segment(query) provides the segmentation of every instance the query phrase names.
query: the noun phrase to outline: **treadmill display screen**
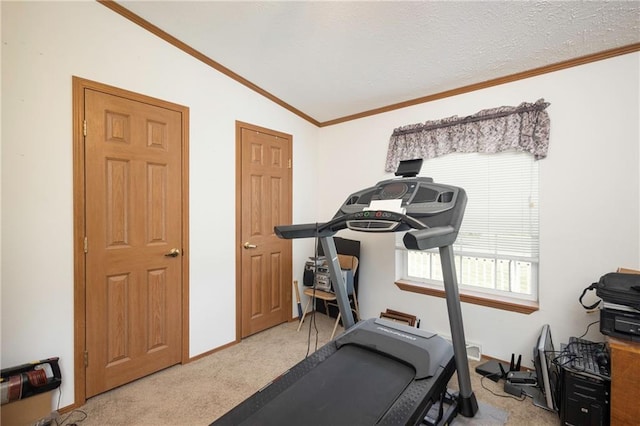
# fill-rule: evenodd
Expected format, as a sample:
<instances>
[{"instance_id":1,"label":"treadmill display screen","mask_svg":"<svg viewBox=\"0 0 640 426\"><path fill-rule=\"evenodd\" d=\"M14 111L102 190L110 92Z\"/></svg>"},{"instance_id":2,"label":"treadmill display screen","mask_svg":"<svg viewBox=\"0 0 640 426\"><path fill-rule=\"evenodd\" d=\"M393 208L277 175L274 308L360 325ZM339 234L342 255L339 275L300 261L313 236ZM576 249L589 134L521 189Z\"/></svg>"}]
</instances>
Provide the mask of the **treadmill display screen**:
<instances>
[{"instance_id":1,"label":"treadmill display screen","mask_svg":"<svg viewBox=\"0 0 640 426\"><path fill-rule=\"evenodd\" d=\"M400 198L407 193L409 188L407 184L400 182L395 182L397 183L392 183L385 186L380 190L379 195L379 199L396 199Z\"/></svg>"},{"instance_id":2,"label":"treadmill display screen","mask_svg":"<svg viewBox=\"0 0 640 426\"><path fill-rule=\"evenodd\" d=\"M434 183L431 178L423 177L412 177L387 180L380 182L375 186L351 194L336 213L334 218L369 210L388 210L402 213L419 220L425 217L436 216L453 209L456 205L460 188ZM407 230L407 227L379 226L371 226L367 224L360 226L352 223L356 220L372 220L368 218L350 218L351 228L363 231L391 232ZM377 202L399 201L399 205L395 209Z\"/></svg>"}]
</instances>

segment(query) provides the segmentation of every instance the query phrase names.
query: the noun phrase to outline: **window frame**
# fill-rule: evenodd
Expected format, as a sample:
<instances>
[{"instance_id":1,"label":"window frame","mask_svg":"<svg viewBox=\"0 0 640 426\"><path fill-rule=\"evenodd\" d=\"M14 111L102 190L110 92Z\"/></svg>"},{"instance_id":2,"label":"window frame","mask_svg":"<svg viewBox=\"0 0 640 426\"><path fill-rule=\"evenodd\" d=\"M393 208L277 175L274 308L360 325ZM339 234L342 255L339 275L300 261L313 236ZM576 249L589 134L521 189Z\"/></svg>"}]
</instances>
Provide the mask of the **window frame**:
<instances>
[{"instance_id":1,"label":"window frame","mask_svg":"<svg viewBox=\"0 0 640 426\"><path fill-rule=\"evenodd\" d=\"M482 221L482 216L474 217L470 223L478 229L471 229L465 235L473 237L464 239L468 245L462 247L455 242L453 246L456 275L458 280L458 287L461 295L466 294L472 295L473 299L492 299L506 301L508 308L512 305L524 305L526 310L537 310L539 297L539 249L540 245L539 236L540 225L539 220L539 167L531 156L525 165L530 164L534 168L522 172L529 175L517 175L520 166L516 166L526 157L517 158L518 163L512 163L510 158L502 158L493 163L491 157L499 156L503 153L495 153L487 156L478 166L478 173L482 173L485 167L489 176L494 175L491 171L493 167L507 167L498 170L498 174L487 180L487 184L494 184L487 189L487 197L491 196L491 191L500 190L503 181L493 179L500 178L501 174L508 168L514 167L511 173L515 173L520 184L524 184L524 188L530 188L524 192L515 187L516 191L511 194L525 194L529 200L529 208L535 208L535 212L529 215L530 220L527 219L527 213L523 210L519 215L511 216L526 220L522 222L515 222L523 224L527 238L532 238L531 242L536 244L530 246L530 251L526 247L526 240L520 239L523 244L518 247L531 255L520 256L513 252L509 253L511 246L494 246L488 245L486 250L475 244L475 237L479 236L479 242L488 236L495 237L502 235L507 236L514 235L509 228L502 228L503 232L495 234L483 234L483 227L477 228L478 220ZM463 256L492 259L496 261L505 260L510 262L509 290L496 289L498 282L497 262L492 268L493 282L491 287L471 285L460 278L463 272L461 266ZM409 275L409 250L405 248L402 239L405 233L398 233L395 241L396 267L396 284L408 287L417 287L417 293L425 289L430 293L444 292L444 283L440 280ZM512 268L516 267L510 263L519 261L530 263L530 294L511 290L517 282L517 278L512 277ZM495 221L486 223L501 224L498 229L502 227L500 214L490 208L491 215L486 217ZM438 170L452 170L450 164L442 163L438 166L431 164L432 172L436 169L435 175L439 174ZM522 209L523 200L518 195L514 205L515 210ZM427 252L438 252L438 248L425 251ZM483 213L482 204L478 204L478 209ZM432 176L423 172L418 176ZM455 185L457 184L447 179L446 182ZM516 153L522 156L529 155L525 153ZM514 155L512 151L503 155ZM434 177L434 181L438 182L440 178ZM506 226L511 226L512 222L508 221ZM470 163L462 163L461 168ZM512 198L499 198L508 201ZM512 175L507 175L505 179L509 179ZM498 237L497 241L506 241ZM526 177L523 182L520 177ZM429 160L425 165L429 167ZM457 186L465 187L461 183ZM481 233L476 233L479 228ZM480 155L476 153L470 155ZM498 193L502 197L503 193ZM481 182L482 178L477 180ZM457 242L461 241L459 237ZM472 157L471 161L475 161Z\"/></svg>"},{"instance_id":2,"label":"window frame","mask_svg":"<svg viewBox=\"0 0 640 426\"><path fill-rule=\"evenodd\" d=\"M462 291L484 294L488 297L495 296L516 300L520 300L528 302L537 302L539 298L539 262L527 258L512 256L508 260L504 257L497 257L495 260L526 261L531 263L531 294L520 293L512 291L507 291L493 288L469 285L464 283L461 278L462 270L459 266L459 258L463 256L484 257L490 259L491 257L481 256L477 253L456 251L454 246L454 257L456 276L458 283L458 288ZM444 281L432 278L423 278L409 275L408 271L409 261L408 252L413 251L420 252L417 250L410 250L400 244L396 244L396 265L400 265L400 272L396 281L403 281L420 285L422 284L431 287L444 289ZM437 253L437 249L424 250L424 252L433 252Z\"/></svg>"}]
</instances>

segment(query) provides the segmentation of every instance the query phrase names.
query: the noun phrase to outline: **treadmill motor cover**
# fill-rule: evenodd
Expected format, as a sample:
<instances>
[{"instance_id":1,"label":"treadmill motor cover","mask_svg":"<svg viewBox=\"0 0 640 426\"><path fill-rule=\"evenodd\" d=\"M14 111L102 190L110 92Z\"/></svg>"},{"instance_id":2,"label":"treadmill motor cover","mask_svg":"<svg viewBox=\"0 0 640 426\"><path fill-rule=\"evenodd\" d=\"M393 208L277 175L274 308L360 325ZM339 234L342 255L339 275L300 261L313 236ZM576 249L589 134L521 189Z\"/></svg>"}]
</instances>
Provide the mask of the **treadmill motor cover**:
<instances>
[{"instance_id":1,"label":"treadmill motor cover","mask_svg":"<svg viewBox=\"0 0 640 426\"><path fill-rule=\"evenodd\" d=\"M358 327L353 327L335 340L338 349L346 345L356 345L379 353L414 367L416 380L433 377L442 365L442 360L452 356L453 352L451 345L443 338L433 333L429 333L415 328L380 319L370 319L360 323Z\"/></svg>"}]
</instances>

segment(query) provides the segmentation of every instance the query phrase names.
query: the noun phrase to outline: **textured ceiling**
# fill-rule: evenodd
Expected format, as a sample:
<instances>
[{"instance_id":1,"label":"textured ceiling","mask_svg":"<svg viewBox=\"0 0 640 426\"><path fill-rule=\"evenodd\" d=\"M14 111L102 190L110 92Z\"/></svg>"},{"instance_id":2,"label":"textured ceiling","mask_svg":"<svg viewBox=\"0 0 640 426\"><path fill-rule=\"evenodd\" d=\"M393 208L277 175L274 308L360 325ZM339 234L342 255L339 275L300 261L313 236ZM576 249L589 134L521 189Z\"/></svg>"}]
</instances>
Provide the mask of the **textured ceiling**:
<instances>
[{"instance_id":1,"label":"textured ceiling","mask_svg":"<svg viewBox=\"0 0 640 426\"><path fill-rule=\"evenodd\" d=\"M640 42L640 2L522 1L481 2L437 1L352 1L247 2L241 1L118 1L122 6L296 109L321 123L556 63Z\"/></svg>"}]
</instances>

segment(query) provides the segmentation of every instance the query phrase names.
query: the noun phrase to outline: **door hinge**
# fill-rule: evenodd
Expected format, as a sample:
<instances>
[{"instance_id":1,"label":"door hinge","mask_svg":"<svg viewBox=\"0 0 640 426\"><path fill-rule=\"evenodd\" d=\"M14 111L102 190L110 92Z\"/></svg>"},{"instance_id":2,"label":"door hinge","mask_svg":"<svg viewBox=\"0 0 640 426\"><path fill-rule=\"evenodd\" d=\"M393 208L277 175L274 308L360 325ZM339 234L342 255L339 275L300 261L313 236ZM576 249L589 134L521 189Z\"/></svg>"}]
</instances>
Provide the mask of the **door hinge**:
<instances>
[{"instance_id":1,"label":"door hinge","mask_svg":"<svg viewBox=\"0 0 640 426\"><path fill-rule=\"evenodd\" d=\"M83 136L87 137L87 121L85 120L83 120Z\"/></svg>"},{"instance_id":2,"label":"door hinge","mask_svg":"<svg viewBox=\"0 0 640 426\"><path fill-rule=\"evenodd\" d=\"M83 245L84 253L87 253L88 251L88 238L86 237L84 237L84 241Z\"/></svg>"},{"instance_id":3,"label":"door hinge","mask_svg":"<svg viewBox=\"0 0 640 426\"><path fill-rule=\"evenodd\" d=\"M292 160L290 159L288 159L288 168L291 169L292 167Z\"/></svg>"},{"instance_id":4,"label":"door hinge","mask_svg":"<svg viewBox=\"0 0 640 426\"><path fill-rule=\"evenodd\" d=\"M88 362L88 351L84 351L84 366L87 367L88 367L89 363Z\"/></svg>"}]
</instances>

